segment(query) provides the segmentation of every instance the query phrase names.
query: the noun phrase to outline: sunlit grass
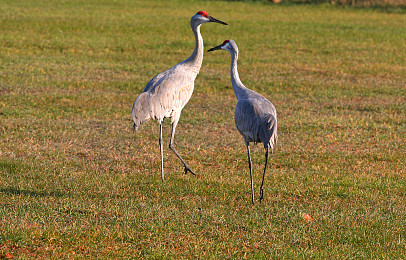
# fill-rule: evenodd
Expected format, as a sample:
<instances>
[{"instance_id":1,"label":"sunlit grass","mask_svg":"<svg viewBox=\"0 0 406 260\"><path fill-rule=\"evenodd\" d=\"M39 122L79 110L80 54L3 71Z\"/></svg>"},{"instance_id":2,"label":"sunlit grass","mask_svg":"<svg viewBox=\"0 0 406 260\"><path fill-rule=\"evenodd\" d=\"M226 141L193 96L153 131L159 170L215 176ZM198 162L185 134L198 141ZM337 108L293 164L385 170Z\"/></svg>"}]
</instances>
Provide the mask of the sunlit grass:
<instances>
[{"instance_id":1,"label":"sunlit grass","mask_svg":"<svg viewBox=\"0 0 406 260\"><path fill-rule=\"evenodd\" d=\"M0 7L0 111L0 258L248 258L406 258L405 218L406 104L406 23L404 14L399 14L320 6L279 6L250 2L188 1L2 1ZM189 26L189 18L198 10L205 10L215 17L228 22L229 26L206 24L201 29L207 50L232 37L240 48L239 73L244 84L269 98L278 110L279 145L271 158L266 178L264 203L250 205L249 177L245 146L234 124L234 109L236 102L229 78L230 57L226 52L206 53L192 98L183 111L175 139L178 150L199 176L184 175L181 164L169 149L170 126L167 121L164 127L166 182L161 182L157 123L150 121L133 134L130 113L132 103L151 77L188 57L193 50L194 38ZM256 191L258 195L265 150L259 145L252 149Z\"/></svg>"}]
</instances>

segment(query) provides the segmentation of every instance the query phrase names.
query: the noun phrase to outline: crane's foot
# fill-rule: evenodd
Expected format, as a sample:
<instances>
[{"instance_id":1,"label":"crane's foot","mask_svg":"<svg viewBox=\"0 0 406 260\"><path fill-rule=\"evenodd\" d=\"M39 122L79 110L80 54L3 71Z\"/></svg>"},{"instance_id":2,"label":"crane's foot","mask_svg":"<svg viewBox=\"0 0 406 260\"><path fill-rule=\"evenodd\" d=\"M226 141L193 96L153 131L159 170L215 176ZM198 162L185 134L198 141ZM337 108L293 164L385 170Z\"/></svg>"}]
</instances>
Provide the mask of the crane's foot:
<instances>
[{"instance_id":1,"label":"crane's foot","mask_svg":"<svg viewBox=\"0 0 406 260\"><path fill-rule=\"evenodd\" d=\"M196 173L194 173L188 165L185 165L185 169L183 170L185 170L184 174L187 174L189 172L194 175L196 175Z\"/></svg>"},{"instance_id":2,"label":"crane's foot","mask_svg":"<svg viewBox=\"0 0 406 260\"><path fill-rule=\"evenodd\" d=\"M264 190L262 186L260 189L260 195L259 200L261 203L264 198Z\"/></svg>"}]
</instances>

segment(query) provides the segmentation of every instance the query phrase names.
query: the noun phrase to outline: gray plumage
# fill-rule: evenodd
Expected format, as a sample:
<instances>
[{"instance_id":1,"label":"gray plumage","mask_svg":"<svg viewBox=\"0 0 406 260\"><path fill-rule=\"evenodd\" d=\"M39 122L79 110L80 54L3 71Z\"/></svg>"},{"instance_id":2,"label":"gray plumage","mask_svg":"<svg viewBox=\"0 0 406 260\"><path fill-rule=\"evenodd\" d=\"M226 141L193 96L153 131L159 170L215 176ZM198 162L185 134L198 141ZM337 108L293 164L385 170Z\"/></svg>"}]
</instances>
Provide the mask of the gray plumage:
<instances>
[{"instance_id":1,"label":"gray plumage","mask_svg":"<svg viewBox=\"0 0 406 260\"><path fill-rule=\"evenodd\" d=\"M163 161L163 152L162 125L164 118L171 118L172 130L169 147L177 156L182 162L185 167L185 173L189 172L195 174L176 150L174 146L174 138L176 126L178 122L183 108L187 103L191 97L193 92L195 79L199 72L203 59L203 40L200 31L201 24L211 22L227 24L208 15L208 12L200 11L191 18L190 25L195 37L195 47L191 56L182 62L159 74L152 78L145 87L143 92L136 99L133 105L131 115L134 122L134 127L137 131L140 125L150 119L158 120L160 127L160 136L159 141L161 152L161 172L162 180L164 180Z\"/></svg>"},{"instance_id":2,"label":"gray plumage","mask_svg":"<svg viewBox=\"0 0 406 260\"><path fill-rule=\"evenodd\" d=\"M269 152L269 147L273 153L273 151L277 142L277 114L274 105L267 99L258 93L245 87L240 80L237 68L238 52L238 48L236 44L233 40L226 40L220 45L209 50L209 51L220 50L220 49L228 51L231 55L231 80L234 91L238 101L235 110L235 121L236 127L243 137L247 148L250 173L251 179L252 201L254 205L254 196L252 172L252 167L249 143L252 142L256 143L260 142L263 144L266 151L265 155L266 159L260 191L260 202L263 198L263 187Z\"/></svg>"}]
</instances>

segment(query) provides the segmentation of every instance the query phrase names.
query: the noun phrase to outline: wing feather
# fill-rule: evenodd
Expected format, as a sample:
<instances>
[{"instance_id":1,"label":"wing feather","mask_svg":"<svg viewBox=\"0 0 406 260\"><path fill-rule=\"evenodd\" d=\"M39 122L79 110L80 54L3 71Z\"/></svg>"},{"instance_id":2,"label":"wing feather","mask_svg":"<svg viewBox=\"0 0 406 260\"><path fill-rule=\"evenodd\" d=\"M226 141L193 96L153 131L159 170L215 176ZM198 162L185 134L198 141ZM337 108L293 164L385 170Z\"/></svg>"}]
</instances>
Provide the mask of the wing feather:
<instances>
[{"instance_id":1,"label":"wing feather","mask_svg":"<svg viewBox=\"0 0 406 260\"><path fill-rule=\"evenodd\" d=\"M175 66L170 69L156 76L148 82L144 90L144 91L148 96L148 101L150 109L151 118L155 118L162 121L164 117L171 117L175 113L179 113L189 100L193 92L194 86L194 78L187 75L189 75L182 66Z\"/></svg>"},{"instance_id":2,"label":"wing feather","mask_svg":"<svg viewBox=\"0 0 406 260\"><path fill-rule=\"evenodd\" d=\"M276 111L271 102L261 96L261 98L249 98L238 101L235 111L235 123L238 130L244 138L245 142L262 142L265 147L270 146L273 151L277 141L277 124Z\"/></svg>"}]
</instances>

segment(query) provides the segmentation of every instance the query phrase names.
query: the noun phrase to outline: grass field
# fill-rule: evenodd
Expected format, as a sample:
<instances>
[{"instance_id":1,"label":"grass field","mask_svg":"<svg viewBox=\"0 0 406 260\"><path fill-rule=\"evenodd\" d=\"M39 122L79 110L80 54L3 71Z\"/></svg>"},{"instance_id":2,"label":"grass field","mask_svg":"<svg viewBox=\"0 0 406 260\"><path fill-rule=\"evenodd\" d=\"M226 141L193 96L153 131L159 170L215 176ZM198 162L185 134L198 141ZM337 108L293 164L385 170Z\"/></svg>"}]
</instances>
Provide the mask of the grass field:
<instances>
[{"instance_id":1,"label":"grass field","mask_svg":"<svg viewBox=\"0 0 406 260\"><path fill-rule=\"evenodd\" d=\"M147 258L154 259L207 258L250 259L257 258L406 259L406 14L379 11L331 7L327 5L274 5L251 2L195 1L96 1L6 0L0 2L0 209L0 258ZM230 25L206 24L201 28L206 50L232 37L240 47L239 71L243 84L271 99L278 111L279 144L271 158L265 184L265 201L251 206L246 148L234 125L234 109L236 102L229 78L230 56L225 52L206 53L193 96L184 110L177 129L176 144L179 151L199 175L184 175L182 165L168 148L171 127L167 121L164 128L166 182L161 181L157 122L152 121L142 126L139 132L133 134L130 114L132 103L151 77L188 57L193 50L194 40L189 24L190 17L199 10L204 10ZM256 191L258 195L264 160L264 148L258 144L252 150Z\"/></svg>"}]
</instances>

